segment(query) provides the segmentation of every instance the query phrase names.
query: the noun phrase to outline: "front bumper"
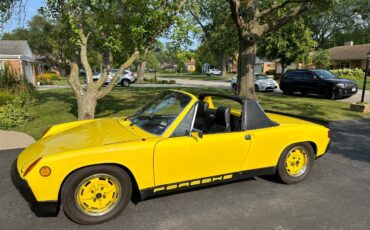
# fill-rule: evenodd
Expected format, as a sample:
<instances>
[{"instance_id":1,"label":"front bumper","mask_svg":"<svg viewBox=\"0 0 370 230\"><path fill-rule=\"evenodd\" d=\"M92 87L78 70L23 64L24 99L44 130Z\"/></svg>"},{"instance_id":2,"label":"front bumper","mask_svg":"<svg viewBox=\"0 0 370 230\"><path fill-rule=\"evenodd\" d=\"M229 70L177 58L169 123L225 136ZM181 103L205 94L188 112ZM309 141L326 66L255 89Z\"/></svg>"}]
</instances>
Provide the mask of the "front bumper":
<instances>
[{"instance_id":1,"label":"front bumper","mask_svg":"<svg viewBox=\"0 0 370 230\"><path fill-rule=\"evenodd\" d=\"M59 203L56 201L38 202L35 197L32 191L27 182L21 178L17 169L17 160L13 162L11 169L11 175L12 181L14 185L18 190L23 197L30 205L31 210L37 215L35 216L55 216L58 214L59 210Z\"/></svg>"},{"instance_id":2,"label":"front bumper","mask_svg":"<svg viewBox=\"0 0 370 230\"><path fill-rule=\"evenodd\" d=\"M336 88L335 91L335 95L338 96L351 96L357 93L358 91L357 87L352 87L350 88ZM355 89L354 91L352 90Z\"/></svg>"}]
</instances>

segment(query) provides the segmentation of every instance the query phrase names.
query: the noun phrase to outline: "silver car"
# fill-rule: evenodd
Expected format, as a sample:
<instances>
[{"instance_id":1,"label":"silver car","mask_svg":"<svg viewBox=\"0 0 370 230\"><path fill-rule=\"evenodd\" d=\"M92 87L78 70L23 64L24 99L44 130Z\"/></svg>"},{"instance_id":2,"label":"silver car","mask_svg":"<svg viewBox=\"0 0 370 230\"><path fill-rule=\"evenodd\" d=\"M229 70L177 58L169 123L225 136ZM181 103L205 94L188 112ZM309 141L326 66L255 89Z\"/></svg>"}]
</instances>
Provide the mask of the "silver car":
<instances>
[{"instance_id":1,"label":"silver car","mask_svg":"<svg viewBox=\"0 0 370 230\"><path fill-rule=\"evenodd\" d=\"M278 83L274 80L270 78L266 75L262 74L255 74L255 88L256 92L263 91L273 91L273 90L278 88ZM237 84L237 76L234 76L231 80L231 87L235 90L236 90Z\"/></svg>"},{"instance_id":2,"label":"silver car","mask_svg":"<svg viewBox=\"0 0 370 230\"><path fill-rule=\"evenodd\" d=\"M137 78L136 77L130 70L125 70L121 75L118 81L117 80L117 85L122 85L120 86L126 87L135 82ZM104 84L109 84L109 83L112 79L118 70L119 69L112 69L109 73L107 78ZM103 73L99 73L93 76L93 80L95 81L99 80L102 74Z\"/></svg>"}]
</instances>

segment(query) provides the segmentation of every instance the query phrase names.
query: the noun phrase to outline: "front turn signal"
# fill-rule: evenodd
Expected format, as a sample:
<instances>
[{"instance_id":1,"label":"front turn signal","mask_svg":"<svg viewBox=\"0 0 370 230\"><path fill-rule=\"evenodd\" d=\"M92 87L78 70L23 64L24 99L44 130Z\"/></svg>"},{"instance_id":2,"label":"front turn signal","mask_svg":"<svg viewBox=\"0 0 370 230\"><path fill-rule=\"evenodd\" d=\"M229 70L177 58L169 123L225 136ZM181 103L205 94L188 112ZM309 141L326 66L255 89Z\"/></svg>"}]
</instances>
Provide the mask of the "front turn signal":
<instances>
[{"instance_id":1,"label":"front turn signal","mask_svg":"<svg viewBox=\"0 0 370 230\"><path fill-rule=\"evenodd\" d=\"M41 167L39 171L40 175L44 177L48 177L51 173L51 171L50 167L46 166L42 166L44 167Z\"/></svg>"}]
</instances>

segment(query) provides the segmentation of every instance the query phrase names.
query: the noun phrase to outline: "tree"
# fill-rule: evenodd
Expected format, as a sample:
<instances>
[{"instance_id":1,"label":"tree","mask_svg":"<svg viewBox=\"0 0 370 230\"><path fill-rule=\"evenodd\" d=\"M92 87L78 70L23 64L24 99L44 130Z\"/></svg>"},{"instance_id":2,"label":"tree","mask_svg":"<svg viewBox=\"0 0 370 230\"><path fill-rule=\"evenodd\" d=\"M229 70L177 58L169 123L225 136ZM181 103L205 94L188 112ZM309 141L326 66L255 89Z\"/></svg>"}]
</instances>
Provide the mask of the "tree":
<instances>
[{"instance_id":1,"label":"tree","mask_svg":"<svg viewBox=\"0 0 370 230\"><path fill-rule=\"evenodd\" d=\"M342 40L338 41L335 37L341 34L349 34L356 31L355 36L345 41L348 41L360 38L358 31L361 28L366 28L369 24L368 18L370 13L368 2L363 0L340 0L336 1L324 11L322 8L316 8L309 14L304 17L307 25L313 32L314 39L317 41L319 48L329 48L338 45L343 45L344 41ZM364 32L363 36L367 35L369 30Z\"/></svg>"},{"instance_id":2,"label":"tree","mask_svg":"<svg viewBox=\"0 0 370 230\"><path fill-rule=\"evenodd\" d=\"M24 29L25 28L18 28L13 31L8 33L4 33L2 38L5 40L27 40L33 52L39 55L46 55L51 53L52 49L49 43L48 44L49 34L53 31L54 27L53 23L46 18L40 15L35 15L28 23L28 28Z\"/></svg>"},{"instance_id":3,"label":"tree","mask_svg":"<svg viewBox=\"0 0 370 230\"><path fill-rule=\"evenodd\" d=\"M174 21L179 19L178 14L181 10L186 2L186 0L160 1L156 0L134 0L130 1L122 0L113 0L115 1L101 0L94 1L86 0L66 0L62 1L58 0L47 0L48 8L43 10L50 13L54 17L69 28L73 33L69 40L69 45L79 47L75 51L76 57L69 61L71 68L71 72L67 79L76 96L78 108L78 119L93 119L97 101L109 94L117 82L124 70L130 66L139 57L140 53L149 48L154 41L169 28ZM93 74L89 58L92 50L101 54L103 61L103 73L101 78L97 82L93 82L92 76ZM106 87L102 87L108 76L110 70L115 62L120 64L118 70ZM83 87L80 82L79 73L80 66L86 71L86 87Z\"/></svg>"},{"instance_id":4,"label":"tree","mask_svg":"<svg viewBox=\"0 0 370 230\"><path fill-rule=\"evenodd\" d=\"M261 38L264 35L278 30L285 25L293 21L310 8L316 3L324 3L329 0L319 1L314 0L310 1L289 0L273 1L267 0L263 1L247 0L227 0L229 3L231 11L231 15L237 28L239 44L238 69L238 84L237 91L240 96L255 99L256 97L254 86L254 68L256 53L257 43Z\"/></svg>"},{"instance_id":5,"label":"tree","mask_svg":"<svg viewBox=\"0 0 370 230\"><path fill-rule=\"evenodd\" d=\"M194 20L199 26L203 32L201 38L202 44L209 47L208 51L216 57L218 64L222 71L223 77L226 77L227 71L227 58L236 52L237 48L237 33L236 28L232 20L229 16L229 10L227 7L227 2L221 2L217 0L193 0L189 6L188 10Z\"/></svg>"},{"instance_id":6,"label":"tree","mask_svg":"<svg viewBox=\"0 0 370 230\"><path fill-rule=\"evenodd\" d=\"M316 42L312 37L312 33L305 25L303 20L298 20L298 21L288 24L283 27L279 30L273 33L266 34L261 40L258 44L258 56L262 57L266 57L271 60L276 59L280 59L280 63L282 67L282 73L284 73L287 66L298 59L304 55L308 55L309 51L316 46Z\"/></svg>"},{"instance_id":7,"label":"tree","mask_svg":"<svg viewBox=\"0 0 370 230\"><path fill-rule=\"evenodd\" d=\"M316 68L327 69L330 67L330 55L328 51L329 50L319 50L315 52L312 59L314 64Z\"/></svg>"},{"instance_id":8,"label":"tree","mask_svg":"<svg viewBox=\"0 0 370 230\"><path fill-rule=\"evenodd\" d=\"M1 33L5 24L5 23L9 21L15 11L18 15L18 18L20 22L22 20L24 15L25 15L24 11L25 5L26 0L1 0L0 3L0 31Z\"/></svg>"}]
</instances>

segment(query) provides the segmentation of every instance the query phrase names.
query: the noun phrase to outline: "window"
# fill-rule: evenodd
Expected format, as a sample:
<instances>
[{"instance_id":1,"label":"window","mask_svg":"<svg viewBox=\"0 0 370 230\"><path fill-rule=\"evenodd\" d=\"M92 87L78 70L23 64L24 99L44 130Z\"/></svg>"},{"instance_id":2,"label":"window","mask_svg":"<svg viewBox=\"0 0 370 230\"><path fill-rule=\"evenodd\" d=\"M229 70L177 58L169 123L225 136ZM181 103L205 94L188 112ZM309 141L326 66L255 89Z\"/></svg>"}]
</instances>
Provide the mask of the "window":
<instances>
[{"instance_id":1,"label":"window","mask_svg":"<svg viewBox=\"0 0 370 230\"><path fill-rule=\"evenodd\" d=\"M187 135L191 132L192 126L194 119L194 114L197 106L195 104L190 111L188 113L183 119L172 134L173 137L183 136Z\"/></svg>"},{"instance_id":2,"label":"window","mask_svg":"<svg viewBox=\"0 0 370 230\"><path fill-rule=\"evenodd\" d=\"M312 73L308 72L304 72L303 74L303 78L307 80L314 79L314 75Z\"/></svg>"}]
</instances>

